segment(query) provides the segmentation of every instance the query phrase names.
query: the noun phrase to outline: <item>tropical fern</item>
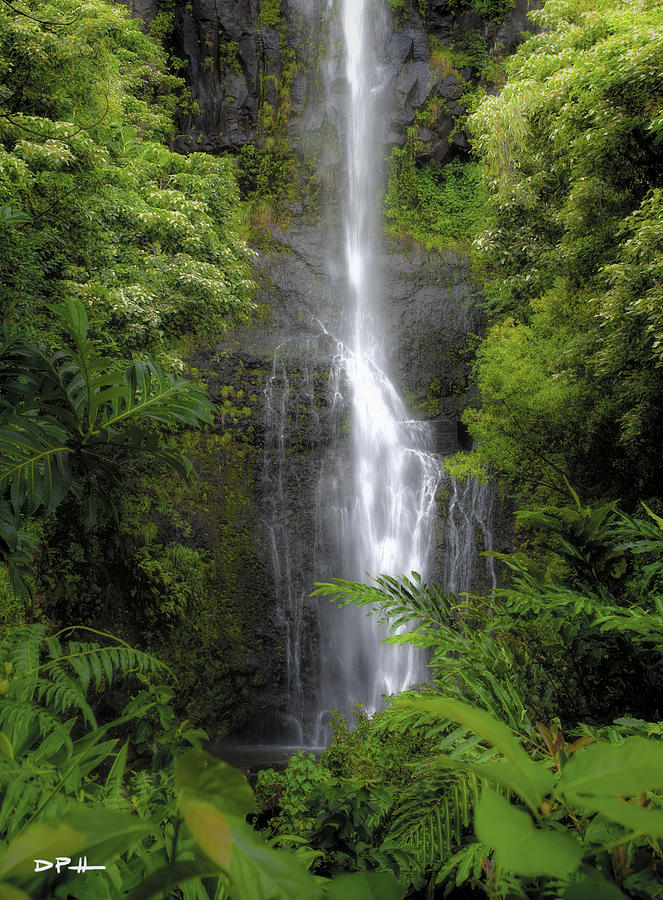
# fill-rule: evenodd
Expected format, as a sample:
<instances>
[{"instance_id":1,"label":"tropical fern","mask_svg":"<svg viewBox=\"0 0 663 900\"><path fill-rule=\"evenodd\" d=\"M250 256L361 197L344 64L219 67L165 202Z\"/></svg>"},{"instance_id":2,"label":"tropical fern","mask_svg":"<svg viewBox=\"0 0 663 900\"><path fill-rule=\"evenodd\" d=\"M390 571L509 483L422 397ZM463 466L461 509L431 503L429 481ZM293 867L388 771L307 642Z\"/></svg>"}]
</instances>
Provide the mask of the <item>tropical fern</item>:
<instances>
[{"instance_id":1,"label":"tropical fern","mask_svg":"<svg viewBox=\"0 0 663 900\"><path fill-rule=\"evenodd\" d=\"M129 719L139 717L155 702L147 698L133 703L131 710L114 722L100 728L88 696L93 687L96 692L132 674L144 677L167 674L167 668L154 658L109 635L86 628L68 628L50 638L43 624L31 624L10 630L0 642L0 720L0 831L11 835L22 828L27 817L48 803L51 813L68 804L67 798L79 792L88 776L115 753L116 739L104 740L107 731ZM122 758L126 764L126 746L116 756L108 777L108 796L117 799ZM104 638L107 644L73 639L78 632Z\"/></svg>"},{"instance_id":2,"label":"tropical fern","mask_svg":"<svg viewBox=\"0 0 663 900\"><path fill-rule=\"evenodd\" d=\"M478 780L472 773L446 772L421 768L414 780L399 797L385 841L388 847L392 845L415 851L422 867L438 869L442 861L448 858L454 848L462 845L466 830L471 826L472 814L478 795Z\"/></svg>"},{"instance_id":3,"label":"tropical fern","mask_svg":"<svg viewBox=\"0 0 663 900\"><path fill-rule=\"evenodd\" d=\"M492 602L473 597L469 601L441 591L436 584L425 585L418 573L412 573L411 577L403 576L400 580L384 575L377 577L373 586L339 579L327 584L317 584L312 596L326 596L343 606L351 603L365 608L391 631L385 642L396 644L411 644L432 652L429 664L434 671L436 686L450 696L469 698L508 721L514 729L530 735L534 734L525 687L516 679L505 679L506 673L518 670L520 661L503 636L499 616Z\"/></svg>"},{"instance_id":4,"label":"tropical fern","mask_svg":"<svg viewBox=\"0 0 663 900\"><path fill-rule=\"evenodd\" d=\"M67 495L88 496L88 524L94 524L97 499L105 500L109 484L118 484L132 458L146 455L188 478L192 467L187 457L160 437L159 426L195 425L211 421L211 403L202 389L186 380L166 373L153 361L135 361L123 371L105 356L95 356L88 335L88 320L84 305L70 300L53 308L72 342L53 353L31 343L25 336L12 334L5 324L0 351L0 554L8 561L15 590L25 591L24 570L29 543L21 528L21 515L50 514Z\"/></svg>"}]
</instances>

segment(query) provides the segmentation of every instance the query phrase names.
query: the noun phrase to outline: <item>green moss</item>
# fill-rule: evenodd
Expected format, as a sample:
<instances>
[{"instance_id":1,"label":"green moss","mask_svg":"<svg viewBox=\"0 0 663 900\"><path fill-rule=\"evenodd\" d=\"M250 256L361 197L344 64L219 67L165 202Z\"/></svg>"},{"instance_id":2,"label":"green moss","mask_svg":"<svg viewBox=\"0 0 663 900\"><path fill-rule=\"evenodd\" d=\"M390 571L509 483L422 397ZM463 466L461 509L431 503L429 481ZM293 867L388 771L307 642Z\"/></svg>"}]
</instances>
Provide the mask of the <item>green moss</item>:
<instances>
[{"instance_id":1,"label":"green moss","mask_svg":"<svg viewBox=\"0 0 663 900\"><path fill-rule=\"evenodd\" d=\"M484 222L487 199L475 163L453 163L436 170L427 165L419 165L416 160L416 141L392 151L389 162L390 170L385 202L385 214L388 234L397 239L408 235L428 249L440 250L457 247L467 249Z\"/></svg>"},{"instance_id":2,"label":"green moss","mask_svg":"<svg viewBox=\"0 0 663 900\"><path fill-rule=\"evenodd\" d=\"M239 41L226 41L219 44L219 65L222 72L226 72L230 71L236 74L241 74L241 67L239 59Z\"/></svg>"},{"instance_id":3,"label":"green moss","mask_svg":"<svg viewBox=\"0 0 663 900\"><path fill-rule=\"evenodd\" d=\"M260 25L270 28L278 28L282 23L281 0L262 0L259 16L259 21Z\"/></svg>"}]
</instances>

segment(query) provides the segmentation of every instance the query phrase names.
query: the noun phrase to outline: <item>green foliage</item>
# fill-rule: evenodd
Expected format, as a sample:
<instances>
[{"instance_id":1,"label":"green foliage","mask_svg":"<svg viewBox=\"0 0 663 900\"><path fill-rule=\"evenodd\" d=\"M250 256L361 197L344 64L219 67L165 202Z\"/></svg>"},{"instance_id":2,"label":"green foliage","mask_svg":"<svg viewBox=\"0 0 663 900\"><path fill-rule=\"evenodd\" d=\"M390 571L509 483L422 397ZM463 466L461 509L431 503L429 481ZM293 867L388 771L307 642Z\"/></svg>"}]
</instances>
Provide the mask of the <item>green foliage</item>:
<instances>
[{"instance_id":1,"label":"green foliage","mask_svg":"<svg viewBox=\"0 0 663 900\"><path fill-rule=\"evenodd\" d=\"M286 773L282 774L271 770L263 770L258 775L256 790L261 803L275 813L278 807L278 817L272 819L269 826L273 832L282 832L296 834L303 834L310 830L313 820L307 801L311 792L326 776L317 765L313 754L302 750L294 754L289 761Z\"/></svg>"},{"instance_id":2,"label":"green foliage","mask_svg":"<svg viewBox=\"0 0 663 900\"><path fill-rule=\"evenodd\" d=\"M400 25L404 23L407 17L407 9L406 0L389 0L393 16L394 16L396 23Z\"/></svg>"},{"instance_id":3,"label":"green foliage","mask_svg":"<svg viewBox=\"0 0 663 900\"><path fill-rule=\"evenodd\" d=\"M515 6L515 0L471 0L470 6L473 11L484 17L500 23Z\"/></svg>"},{"instance_id":4,"label":"green foliage","mask_svg":"<svg viewBox=\"0 0 663 900\"><path fill-rule=\"evenodd\" d=\"M501 23L515 5L515 0L450 0L449 6L452 11L459 12L468 8L483 17Z\"/></svg>"},{"instance_id":5,"label":"green foliage","mask_svg":"<svg viewBox=\"0 0 663 900\"><path fill-rule=\"evenodd\" d=\"M0 490L12 504L3 503L2 546L15 577L26 561L27 539L19 531L23 514L48 516L70 493L88 498L88 524L95 522L97 495L124 476L132 457L146 455L188 478L192 465L182 452L162 441L155 426L194 425L210 420L210 403L201 389L183 379L166 374L153 362L136 362L123 372L97 353L88 339L88 320L84 305L70 300L53 310L64 325L70 343L50 354L21 335L13 335L5 323L4 340L0 350ZM21 586L21 578L15 578L17 588Z\"/></svg>"},{"instance_id":6,"label":"green foliage","mask_svg":"<svg viewBox=\"0 0 663 900\"><path fill-rule=\"evenodd\" d=\"M337 896L333 883L314 879L295 855L268 847L243 820L255 807L253 793L244 775L199 749L203 734L182 724L174 728L170 688L149 686L148 677L165 671L162 663L107 635L88 629L69 628L49 638L43 625L31 625L10 631L0 644L0 664L6 677L0 683L0 872L2 896L40 900L77 893L80 885L73 870L34 872L34 859L87 856L90 865L105 865L104 871L86 876L84 897L94 900L148 900L178 888L184 900L207 900L211 897L239 900L320 900L324 896ZM148 685L127 703L121 717L99 726L88 695L131 675ZM398 900L404 893L392 876L384 874L343 881L343 891L357 900L372 900L377 896ZM147 766L143 749L146 723L154 713L154 728L148 739L152 749ZM103 644L73 638L80 631L105 639ZM125 742L106 738L108 732L130 729Z\"/></svg>"},{"instance_id":7,"label":"green foliage","mask_svg":"<svg viewBox=\"0 0 663 900\"><path fill-rule=\"evenodd\" d=\"M501 469L512 480L549 498L552 471L564 472L581 491L592 496L621 495L630 501L657 493L661 478L660 460L654 450L661 438L660 296L661 220L661 75L663 64L661 5L644 0L633 5L614 0L593 3L552 0L531 17L543 30L529 39L507 63L509 82L498 97L487 97L469 119L490 199L490 223L476 243L490 276L488 296L499 322L493 326L479 356L477 376L483 407L468 414L469 429L478 443L478 457L484 464Z\"/></svg>"},{"instance_id":8,"label":"green foliage","mask_svg":"<svg viewBox=\"0 0 663 900\"><path fill-rule=\"evenodd\" d=\"M457 13L467 8L483 17L500 23L515 5L515 0L450 0L449 5L450 10ZM389 0L391 8L398 24L402 24L406 20L408 8L406 0ZM428 0L417 0L416 6L421 16L425 18L428 10Z\"/></svg>"},{"instance_id":9,"label":"green foliage","mask_svg":"<svg viewBox=\"0 0 663 900\"><path fill-rule=\"evenodd\" d=\"M169 689L149 687L148 678L167 674L163 664L119 640L90 628L68 628L50 637L42 625L25 625L6 632L0 644L0 663L5 678L0 684L0 832L5 842L0 862L3 882L25 891L34 900L52 897L60 882L70 887L75 874L64 870L55 881L53 872L34 874L34 858L77 857L86 854L98 864L109 863L105 876L91 876L90 897L109 897L110 884L143 877L148 853L159 854L164 839L157 834L161 827L149 818L163 801L168 777L164 771L130 770L129 765L140 766L140 744L116 736L157 711L162 719L168 709L160 699ZM97 708L100 693L131 678L144 684L118 718L99 725ZM198 745L201 734L183 728L169 735L168 758L188 744ZM143 850L136 856L112 863L113 859L138 844Z\"/></svg>"},{"instance_id":10,"label":"green foliage","mask_svg":"<svg viewBox=\"0 0 663 900\"><path fill-rule=\"evenodd\" d=\"M266 240L269 225L276 221L287 224L293 203L302 202L310 213L317 209L319 185L317 177L317 160L307 153L300 157L296 155L290 142L291 88L294 80L302 70L302 60L292 45L289 27L296 26L297 19L286 20L281 9L281 0L263 0L258 17L258 29L270 28L278 31L279 63L276 72L268 67L260 74L260 100L257 141L241 146L238 156L238 179L242 194L250 203L250 236L255 240Z\"/></svg>"},{"instance_id":11,"label":"green foliage","mask_svg":"<svg viewBox=\"0 0 663 900\"><path fill-rule=\"evenodd\" d=\"M435 690L400 696L355 739L373 760L382 757L375 736L388 729L404 735L418 728L430 743L424 761L409 753L410 785L396 782L386 828L371 835L384 864L418 887L426 877L449 891L454 884L479 886L491 898L554 896L655 896L661 866L658 847L663 821L661 730L657 718L662 657L663 520L646 507L647 518L637 519L619 512L616 503L585 509L575 496L575 507L551 507L519 514L523 526L543 531L548 551L559 559L553 574L546 575L525 554L499 555L514 572L513 584L489 597L461 600L424 584L415 573L409 578L378 577L372 586L340 580L318 586L315 594L364 607L390 628L389 643L410 643L429 651ZM357 771L357 752L342 732L341 748L325 751L344 758ZM417 865L397 865L393 849L417 853ZM583 721L610 723L618 715L613 725L578 725ZM468 827L474 812L474 837Z\"/></svg>"},{"instance_id":12,"label":"green foliage","mask_svg":"<svg viewBox=\"0 0 663 900\"><path fill-rule=\"evenodd\" d=\"M172 136L172 113L183 83L166 73L164 53L155 41L143 34L121 5L97 0L84 6L65 0L40 3L37 16L31 18L9 3L0 7L0 68L5 86L0 106L0 207L4 212L0 235L0 300L6 315L31 331L50 330L46 303L82 298L93 322L126 352L141 349L173 357L173 341L183 333L217 334L250 310L249 252L239 237L239 204L231 161L197 154L186 157L169 152L160 142Z\"/></svg>"},{"instance_id":13,"label":"green foliage","mask_svg":"<svg viewBox=\"0 0 663 900\"><path fill-rule=\"evenodd\" d=\"M238 174L239 182L245 196L255 198L264 204L268 204L276 198L293 201L297 198L297 165L291 150L285 141L281 139L268 141L269 146L261 147L254 144L244 144L239 153L239 169ZM271 116L265 119L266 125L270 129L274 127ZM263 104L263 111L271 112L271 107L267 104ZM261 210L265 215L264 205Z\"/></svg>"},{"instance_id":14,"label":"green foliage","mask_svg":"<svg viewBox=\"0 0 663 900\"><path fill-rule=\"evenodd\" d=\"M222 70L230 70L237 74L241 74L241 65L239 59L239 41L228 41L220 45L219 50L219 60Z\"/></svg>"},{"instance_id":15,"label":"green foliage","mask_svg":"<svg viewBox=\"0 0 663 900\"><path fill-rule=\"evenodd\" d=\"M266 27L273 28L277 28L282 24L281 4L281 0L262 0L260 8L260 15L259 19L260 23Z\"/></svg>"},{"instance_id":16,"label":"green foliage","mask_svg":"<svg viewBox=\"0 0 663 900\"><path fill-rule=\"evenodd\" d=\"M660 838L663 833L662 782L663 744L635 736L617 744L598 742L586 747L583 740L567 746L561 736L540 725L540 730L551 756L546 759L530 759L503 725L481 711L457 701L421 699L416 706L469 727L486 742L501 752L502 758L472 765L484 785L475 813L474 828L481 844L494 850L496 866L486 866L488 895L501 897L508 892L510 875L525 880L545 876L555 879L558 889L579 870L583 860L592 861L605 885L613 882L613 872L599 855L620 845L638 842L642 846ZM515 793L530 813L511 803L487 784ZM643 887L649 880L655 885L657 863L652 857L652 870L644 875ZM577 884L573 876L567 883ZM455 765L450 759L443 764Z\"/></svg>"},{"instance_id":17,"label":"green foliage","mask_svg":"<svg viewBox=\"0 0 663 900\"><path fill-rule=\"evenodd\" d=\"M416 161L416 145L407 143L404 148L393 148L390 158L390 172L384 207L388 233L395 238L407 234L428 249L441 249L469 244L479 229L485 200L476 166L472 163L447 164L439 172L428 166L420 166Z\"/></svg>"},{"instance_id":18,"label":"green foliage","mask_svg":"<svg viewBox=\"0 0 663 900\"><path fill-rule=\"evenodd\" d=\"M402 882L418 889L432 886L437 872L470 825L470 813L478 782L469 774L430 772L430 760L437 747L439 734L433 734L428 723L404 722L391 708L370 718L358 708L354 730L337 713L333 719L334 740L316 762L311 755L297 754L283 773L263 771L258 778L258 799L262 809L261 819L268 818L267 834L303 854L305 850L316 871L328 874L341 871L392 871Z\"/></svg>"}]
</instances>

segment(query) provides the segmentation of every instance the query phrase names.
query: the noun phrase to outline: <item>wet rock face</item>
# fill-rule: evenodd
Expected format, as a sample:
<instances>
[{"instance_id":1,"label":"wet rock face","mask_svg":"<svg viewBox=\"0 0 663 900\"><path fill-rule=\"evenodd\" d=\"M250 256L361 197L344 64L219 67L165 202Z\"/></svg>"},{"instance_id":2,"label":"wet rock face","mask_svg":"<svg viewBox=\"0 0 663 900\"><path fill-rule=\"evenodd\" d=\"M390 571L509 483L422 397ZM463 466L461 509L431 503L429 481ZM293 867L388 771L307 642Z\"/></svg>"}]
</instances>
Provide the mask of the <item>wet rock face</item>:
<instances>
[{"instance_id":1,"label":"wet rock face","mask_svg":"<svg viewBox=\"0 0 663 900\"><path fill-rule=\"evenodd\" d=\"M185 136L180 142L180 148L210 151L235 150L256 138L260 94L259 83L259 69L266 52L258 34L258 0L193 0L192 4L178 4L176 8L174 42L175 52L187 61L186 77L199 112L180 115L179 129Z\"/></svg>"},{"instance_id":2,"label":"wet rock face","mask_svg":"<svg viewBox=\"0 0 663 900\"><path fill-rule=\"evenodd\" d=\"M380 293L387 357L384 363L395 386L418 418L439 419L455 431L458 418L470 399L468 393L470 355L467 350L467 334L480 332L484 326L480 293L472 278L468 260L456 251L429 252L414 244L388 241L376 262L381 277L376 289ZM321 226L299 221L284 229L272 227L273 247L259 252L255 270L260 286L257 299L261 309L260 319L254 325L233 331L231 345L259 360L267 371L275 357L292 372L315 370L320 387L316 394L316 404L320 412L326 403L325 384L337 346L336 338L347 331L345 303L344 262L341 234ZM318 448L329 441L327 429L318 427L302 442ZM446 446L450 439L442 428L440 441Z\"/></svg>"},{"instance_id":3,"label":"wet rock face","mask_svg":"<svg viewBox=\"0 0 663 900\"><path fill-rule=\"evenodd\" d=\"M316 556L318 528L325 526L317 489L329 446L348 443L343 418L330 416L330 369L337 346L335 336L345 334L345 266L339 210L328 211L328 227L305 220L306 209L293 207L290 228L272 226L254 265L260 311L251 327L234 330L222 347L197 347L190 362L205 376L218 409L218 444L191 448L204 491L187 514L214 567L207 588L210 608L220 608L219 635L228 621L239 635L240 654L227 645L228 666L212 676L222 716L234 731L265 738L281 732L293 690L285 675L294 634L284 626L275 595L307 595L316 581L341 574L330 558L328 571ZM180 115L178 150L234 151L257 140L264 105L279 106L287 66L289 121L287 137L294 150L303 153L305 136L341 128L346 87L342 70L332 76L327 109L308 101L320 78L315 60L326 40L309 16L309 0L282 0L279 27L259 23L261 0L175 0L173 51L188 62L186 76L200 111ZM386 243L377 262L389 359L385 367L415 418L432 420L439 454L451 454L459 448L459 416L467 405L470 359L466 337L483 329L480 299L466 259L452 250L439 255L406 243ZM431 105L437 110L420 129L423 161L441 164L467 148L465 135L454 132L454 116L460 112L467 71L446 71L431 61L431 35L447 47L464 31L480 30L491 42L513 48L525 23L526 0L518 0L509 20L499 27L470 14L451 15L448 0L429 0L426 21L419 15L417 0L411 0L407 19L390 30L383 51L383 88L393 99L388 130L390 145L402 145L419 109ZM315 691L319 634L314 604L310 603L299 626L301 643L299 681L306 697ZM149 23L159 9L159 0L127 0L130 9ZM237 682L244 691L232 708L223 698L238 696ZM288 571L296 572L295 580L283 587ZM338 165L329 149L329 172ZM324 145L319 156L323 173L326 163Z\"/></svg>"},{"instance_id":4,"label":"wet rock face","mask_svg":"<svg viewBox=\"0 0 663 900\"><path fill-rule=\"evenodd\" d=\"M278 87L288 80L288 103L290 107L288 137L295 151L303 154L304 134L316 129L321 123L306 119L306 99L314 90L318 67L308 64L321 39L319 23L311 18L310 4L303 0L281 0L278 28L270 17L267 24L259 21L264 0L176 0L172 45L176 55L187 61L185 75L198 110L179 114L177 150L232 151L259 140L261 106L278 104ZM409 0L405 21L395 22L382 56L385 61L384 86L391 100L392 115L388 130L388 144L402 146L417 111L436 101L439 110L420 135L425 144L420 161L441 164L468 149L466 134L454 130L454 117L463 112L461 97L472 77L470 68L448 71L431 57L431 38L445 48L461 46L467 34L480 34L490 52L511 53L522 39L522 32L531 27L526 17L529 9L540 5L539 0L519 0L501 25L484 19L470 10L452 13L449 0L429 0L426 18L421 16L416 0ZM125 0L132 13L150 23L164 2L159 0ZM285 71L292 63L287 51L294 51L296 63L294 78Z\"/></svg>"},{"instance_id":5,"label":"wet rock face","mask_svg":"<svg viewBox=\"0 0 663 900\"><path fill-rule=\"evenodd\" d=\"M126 0L126 3L132 15L143 20L148 25L152 22L158 10L158 0Z\"/></svg>"}]
</instances>

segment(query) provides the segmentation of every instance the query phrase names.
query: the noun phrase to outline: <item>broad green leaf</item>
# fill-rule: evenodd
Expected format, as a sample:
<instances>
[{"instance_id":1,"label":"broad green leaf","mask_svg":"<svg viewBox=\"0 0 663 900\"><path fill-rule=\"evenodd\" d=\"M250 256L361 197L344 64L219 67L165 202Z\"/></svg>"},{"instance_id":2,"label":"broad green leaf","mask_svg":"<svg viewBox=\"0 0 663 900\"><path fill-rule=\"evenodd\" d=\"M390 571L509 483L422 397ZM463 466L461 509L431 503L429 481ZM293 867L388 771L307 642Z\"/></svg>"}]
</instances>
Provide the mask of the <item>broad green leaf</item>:
<instances>
[{"instance_id":1,"label":"broad green leaf","mask_svg":"<svg viewBox=\"0 0 663 900\"><path fill-rule=\"evenodd\" d=\"M125 900L150 900L168 895L177 887L195 878L212 877L218 875L218 869L206 859L200 859L174 863L164 866L153 872L137 887L130 891L126 896Z\"/></svg>"},{"instance_id":2,"label":"broad green leaf","mask_svg":"<svg viewBox=\"0 0 663 900\"><path fill-rule=\"evenodd\" d=\"M229 870L232 855L230 826L226 817L211 801L205 800L191 790L185 788L179 791L178 800L178 808L196 841L210 859L225 871Z\"/></svg>"},{"instance_id":3,"label":"broad green leaf","mask_svg":"<svg viewBox=\"0 0 663 900\"><path fill-rule=\"evenodd\" d=\"M67 297L64 302L60 304L52 304L51 309L66 326L71 330L75 337L84 339L87 335L89 325L87 313L86 309L83 303Z\"/></svg>"},{"instance_id":4,"label":"broad green leaf","mask_svg":"<svg viewBox=\"0 0 663 900\"><path fill-rule=\"evenodd\" d=\"M639 832L657 840L663 839L663 810L643 807L634 802L628 802L612 797L599 797L586 800L580 804L588 810L599 812L605 817L631 831Z\"/></svg>"},{"instance_id":5,"label":"broad green leaf","mask_svg":"<svg viewBox=\"0 0 663 900\"><path fill-rule=\"evenodd\" d=\"M477 775L499 785L506 787L515 792L535 811L540 803L536 799L544 797L552 792L554 780L552 772L540 764L529 763L528 780L524 780L520 769L507 760L493 760L486 763L471 766L471 770ZM534 785L534 793L531 789L532 784Z\"/></svg>"},{"instance_id":6,"label":"broad green leaf","mask_svg":"<svg viewBox=\"0 0 663 900\"><path fill-rule=\"evenodd\" d=\"M402 900L407 890L399 882L393 874L385 872L372 872L370 873L339 875L332 879L325 887L324 897L330 900Z\"/></svg>"},{"instance_id":7,"label":"broad green leaf","mask_svg":"<svg viewBox=\"0 0 663 900\"><path fill-rule=\"evenodd\" d=\"M322 892L314 877L304 869L300 862L291 854L285 850L275 850L268 847L255 831L241 819L230 818L232 837L232 850L230 874L232 884L231 895L233 900L295 900L321 900Z\"/></svg>"},{"instance_id":8,"label":"broad green leaf","mask_svg":"<svg viewBox=\"0 0 663 900\"><path fill-rule=\"evenodd\" d=\"M5 853L0 859L0 878L24 877L34 873L34 859L53 859L64 856L69 857L87 855L91 864L102 864L128 849L157 827L151 826L135 816L105 809L81 808L56 823L50 824L41 823L31 826L10 843Z\"/></svg>"},{"instance_id":9,"label":"broad green leaf","mask_svg":"<svg viewBox=\"0 0 663 900\"><path fill-rule=\"evenodd\" d=\"M65 823L52 824L54 825L38 824L30 827L10 843L0 859L0 878L26 876L34 872L34 859L53 860L57 857L72 857L83 850L85 839L83 832Z\"/></svg>"},{"instance_id":10,"label":"broad green leaf","mask_svg":"<svg viewBox=\"0 0 663 900\"><path fill-rule=\"evenodd\" d=\"M424 709L429 712L461 724L498 749L513 767L513 776L517 772L521 780L519 792L532 808L536 809L542 801L547 791L547 782L540 774L540 769L534 766L511 730L484 710L458 701L442 698L424 696L403 701L400 705L418 709Z\"/></svg>"},{"instance_id":11,"label":"broad green leaf","mask_svg":"<svg viewBox=\"0 0 663 900\"><path fill-rule=\"evenodd\" d=\"M129 849L149 834L155 832L159 826L129 813L100 808L84 807L66 817L68 823L82 832L84 836L83 853L88 855L90 862L94 859L102 864Z\"/></svg>"},{"instance_id":12,"label":"broad green leaf","mask_svg":"<svg viewBox=\"0 0 663 900\"><path fill-rule=\"evenodd\" d=\"M576 870L582 861L583 851L579 843L569 835L550 830L537 828L528 813L512 805L503 797L491 791L483 789L475 816L475 832L480 841L495 850L499 864L508 872L526 877L567 875Z\"/></svg>"},{"instance_id":13,"label":"broad green leaf","mask_svg":"<svg viewBox=\"0 0 663 900\"><path fill-rule=\"evenodd\" d=\"M233 767L203 751L191 750L182 757L178 763L175 774L175 786L178 793L186 789L215 804L220 811L228 815L244 816L255 811L255 801L253 792L245 776Z\"/></svg>"},{"instance_id":14,"label":"broad green leaf","mask_svg":"<svg viewBox=\"0 0 663 900\"><path fill-rule=\"evenodd\" d=\"M559 791L570 799L583 796L630 795L663 787L663 743L637 736L626 739L622 744L595 743L577 752L565 765L558 786Z\"/></svg>"}]
</instances>

